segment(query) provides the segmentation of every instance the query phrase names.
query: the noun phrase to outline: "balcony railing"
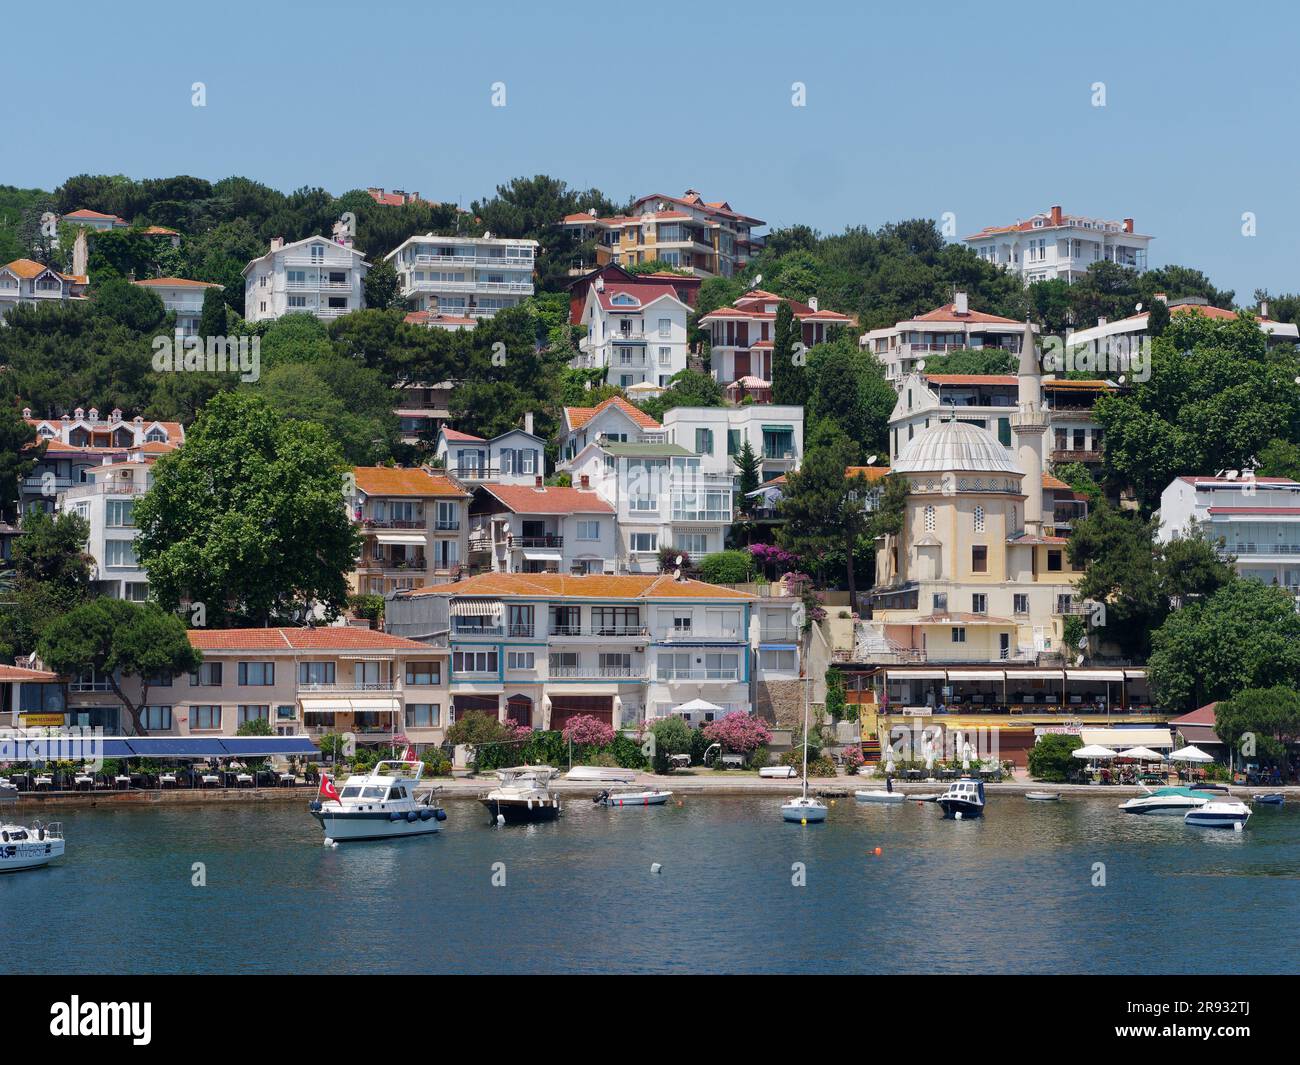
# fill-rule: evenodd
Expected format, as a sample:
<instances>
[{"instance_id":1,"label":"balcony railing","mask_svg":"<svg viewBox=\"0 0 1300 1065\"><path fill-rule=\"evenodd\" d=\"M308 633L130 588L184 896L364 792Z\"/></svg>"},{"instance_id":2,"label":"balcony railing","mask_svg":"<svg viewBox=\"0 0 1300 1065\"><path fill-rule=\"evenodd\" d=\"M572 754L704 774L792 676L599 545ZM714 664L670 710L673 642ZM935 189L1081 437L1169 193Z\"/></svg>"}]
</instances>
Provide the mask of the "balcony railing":
<instances>
[{"instance_id":1,"label":"balcony railing","mask_svg":"<svg viewBox=\"0 0 1300 1065\"><path fill-rule=\"evenodd\" d=\"M1102 460L1103 454L1101 450L1078 449L1068 448L1052 448L1051 459L1057 462L1098 462Z\"/></svg>"},{"instance_id":2,"label":"balcony railing","mask_svg":"<svg viewBox=\"0 0 1300 1065\"><path fill-rule=\"evenodd\" d=\"M686 670L660 669L655 677L659 681L708 681L735 682L739 680L739 669L690 669Z\"/></svg>"},{"instance_id":3,"label":"balcony railing","mask_svg":"<svg viewBox=\"0 0 1300 1065\"><path fill-rule=\"evenodd\" d=\"M550 638L555 639L587 637L620 638L649 638L649 627L638 625L621 626L617 625L553 625L549 632Z\"/></svg>"},{"instance_id":4,"label":"balcony railing","mask_svg":"<svg viewBox=\"0 0 1300 1065\"><path fill-rule=\"evenodd\" d=\"M477 626L460 624L453 618L452 631L452 636L505 636L505 629L504 625L487 625Z\"/></svg>"},{"instance_id":5,"label":"balcony railing","mask_svg":"<svg viewBox=\"0 0 1300 1065\"><path fill-rule=\"evenodd\" d=\"M621 680L626 679L643 679L648 675L645 666L598 666L558 666L548 668L550 678L580 678Z\"/></svg>"},{"instance_id":6,"label":"balcony railing","mask_svg":"<svg viewBox=\"0 0 1300 1065\"><path fill-rule=\"evenodd\" d=\"M760 642L774 642L787 643L796 642L801 638L798 630L792 626L761 626L760 631Z\"/></svg>"},{"instance_id":7,"label":"balcony railing","mask_svg":"<svg viewBox=\"0 0 1300 1065\"><path fill-rule=\"evenodd\" d=\"M459 519L436 519L434 525L435 531L457 531L460 527L460 523Z\"/></svg>"},{"instance_id":8,"label":"balcony railing","mask_svg":"<svg viewBox=\"0 0 1300 1065\"><path fill-rule=\"evenodd\" d=\"M403 262L412 262L416 265L424 267L433 266L441 267L450 266L482 266L509 269L531 270L535 264L532 256L523 257L513 256L441 255L417 254Z\"/></svg>"},{"instance_id":9,"label":"balcony railing","mask_svg":"<svg viewBox=\"0 0 1300 1065\"><path fill-rule=\"evenodd\" d=\"M662 641L670 641L729 640L738 641L742 639L741 629L711 626L706 628L691 628L685 629L669 628L655 631L655 639Z\"/></svg>"},{"instance_id":10,"label":"balcony railing","mask_svg":"<svg viewBox=\"0 0 1300 1065\"><path fill-rule=\"evenodd\" d=\"M423 519L401 519L382 517L362 517L362 525L367 529L413 529L422 530L427 527Z\"/></svg>"},{"instance_id":11,"label":"balcony railing","mask_svg":"<svg viewBox=\"0 0 1300 1065\"><path fill-rule=\"evenodd\" d=\"M449 468L448 472L459 479L466 480L494 479L502 475L500 467L484 465L468 465Z\"/></svg>"},{"instance_id":12,"label":"balcony railing","mask_svg":"<svg viewBox=\"0 0 1300 1065\"><path fill-rule=\"evenodd\" d=\"M366 682L345 681L333 682L300 682L297 687L299 693L339 692L384 691L394 691L399 690L399 685L394 681Z\"/></svg>"},{"instance_id":13,"label":"balcony railing","mask_svg":"<svg viewBox=\"0 0 1300 1065\"><path fill-rule=\"evenodd\" d=\"M559 535L527 536L517 536L512 534L507 537L507 546L511 549L534 548L562 548L565 537Z\"/></svg>"}]
</instances>

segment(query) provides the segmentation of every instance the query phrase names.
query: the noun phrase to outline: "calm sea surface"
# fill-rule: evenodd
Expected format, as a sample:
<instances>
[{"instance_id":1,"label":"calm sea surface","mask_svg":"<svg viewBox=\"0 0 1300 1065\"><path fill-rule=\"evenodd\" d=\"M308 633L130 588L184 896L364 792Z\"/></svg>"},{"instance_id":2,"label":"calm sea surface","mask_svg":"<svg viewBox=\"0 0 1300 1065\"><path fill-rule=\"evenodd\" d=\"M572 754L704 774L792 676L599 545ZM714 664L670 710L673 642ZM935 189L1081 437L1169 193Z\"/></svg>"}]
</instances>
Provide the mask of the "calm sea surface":
<instances>
[{"instance_id":1,"label":"calm sea surface","mask_svg":"<svg viewBox=\"0 0 1300 1065\"><path fill-rule=\"evenodd\" d=\"M822 827L782 823L779 798L685 797L680 806L612 811L572 797L559 823L494 829L477 803L450 800L445 832L421 839L324 847L317 824L300 803L60 811L70 852L49 869L0 877L0 902L9 948L0 969L85 973L482 972L514 971L565 972L1295 972L1300 901L1300 808L1258 808L1244 833L1188 828L1179 818L1120 815L1116 799L1078 799L1048 805L992 795L985 820L946 822L934 805L869 806L838 799ZM194 863L204 863L207 886L192 886ZM1094 863L1104 863L1105 886L1094 886ZM802 862L807 886L792 885Z\"/></svg>"}]
</instances>

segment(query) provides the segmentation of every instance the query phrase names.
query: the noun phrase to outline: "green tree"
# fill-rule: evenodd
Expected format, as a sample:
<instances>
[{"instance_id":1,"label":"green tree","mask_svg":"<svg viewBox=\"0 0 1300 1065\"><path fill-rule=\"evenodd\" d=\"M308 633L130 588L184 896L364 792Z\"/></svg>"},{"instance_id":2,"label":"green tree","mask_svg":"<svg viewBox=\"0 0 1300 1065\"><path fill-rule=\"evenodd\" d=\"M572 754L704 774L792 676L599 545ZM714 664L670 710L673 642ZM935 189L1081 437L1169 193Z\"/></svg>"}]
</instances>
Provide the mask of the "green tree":
<instances>
[{"instance_id":1,"label":"green tree","mask_svg":"<svg viewBox=\"0 0 1300 1065\"><path fill-rule=\"evenodd\" d=\"M750 516L756 508L758 500L749 495L760 487L761 479L761 463L747 435L743 441L739 453L732 457L737 470L738 490L737 506L741 514Z\"/></svg>"},{"instance_id":2,"label":"green tree","mask_svg":"<svg viewBox=\"0 0 1300 1065\"><path fill-rule=\"evenodd\" d=\"M1167 303L1160 299L1153 299L1148 308L1148 319L1146 331L1147 335L1153 338L1163 336L1169 325L1171 319Z\"/></svg>"},{"instance_id":3,"label":"green tree","mask_svg":"<svg viewBox=\"0 0 1300 1065\"><path fill-rule=\"evenodd\" d=\"M1282 766L1286 776L1290 777L1290 747L1300 740L1300 696L1291 685L1278 685L1268 688L1250 688L1239 691L1230 698L1219 702L1215 709L1215 732L1227 745L1240 750L1253 744L1254 753Z\"/></svg>"},{"instance_id":4,"label":"green tree","mask_svg":"<svg viewBox=\"0 0 1300 1065\"><path fill-rule=\"evenodd\" d=\"M227 318L228 310L222 290L217 288L206 288L204 293L199 326L199 335L203 337L219 337L227 335Z\"/></svg>"},{"instance_id":5,"label":"green tree","mask_svg":"<svg viewBox=\"0 0 1300 1065\"><path fill-rule=\"evenodd\" d=\"M135 734L147 734L140 707L148 704L148 692L154 678L195 671L203 657L191 644L182 621L153 604L139 604L124 600L97 598L75 607L49 625L39 640L40 657L48 668L65 676L76 676L92 669L106 680L132 720ZM121 682L130 676L139 679L140 695L138 703L129 698Z\"/></svg>"},{"instance_id":6,"label":"green tree","mask_svg":"<svg viewBox=\"0 0 1300 1065\"><path fill-rule=\"evenodd\" d=\"M274 734L269 719L265 717L257 717L246 720L237 728L237 736L270 736Z\"/></svg>"},{"instance_id":7,"label":"green tree","mask_svg":"<svg viewBox=\"0 0 1300 1065\"><path fill-rule=\"evenodd\" d=\"M737 584L744 583L753 579L755 572L753 557L749 551L737 550L725 550L705 555L697 561L701 579L710 584Z\"/></svg>"},{"instance_id":8,"label":"green tree","mask_svg":"<svg viewBox=\"0 0 1300 1065\"><path fill-rule=\"evenodd\" d=\"M92 313L110 319L138 333L149 333L158 329L166 315L166 311L160 298L152 291L119 278L114 278L96 286Z\"/></svg>"},{"instance_id":9,"label":"green tree","mask_svg":"<svg viewBox=\"0 0 1300 1065\"><path fill-rule=\"evenodd\" d=\"M388 259L381 259L373 264L363 280L365 307L372 309L394 309L405 306L401 298L399 280L396 269Z\"/></svg>"},{"instance_id":10,"label":"green tree","mask_svg":"<svg viewBox=\"0 0 1300 1065\"><path fill-rule=\"evenodd\" d=\"M1028 767L1031 778L1038 781L1060 783L1068 781L1080 764L1079 760L1074 758L1072 751L1082 748L1082 740L1077 736L1050 733L1040 737L1028 753Z\"/></svg>"},{"instance_id":11,"label":"green tree","mask_svg":"<svg viewBox=\"0 0 1300 1065\"><path fill-rule=\"evenodd\" d=\"M359 550L359 539L342 504L345 464L338 446L318 424L283 420L264 400L241 392L215 395L188 434L185 447L157 461L152 488L136 503L137 552L149 575L152 592L164 608L175 609L184 601L203 604L208 625L305 621L317 608L331 618L347 603L347 580Z\"/></svg>"},{"instance_id":12,"label":"green tree","mask_svg":"<svg viewBox=\"0 0 1300 1065\"><path fill-rule=\"evenodd\" d=\"M778 305L773 334L772 373L772 388L773 404L803 406L808 402L809 386L806 362L807 356L803 353L798 324L794 319L792 310L788 302L783 301Z\"/></svg>"},{"instance_id":13,"label":"green tree","mask_svg":"<svg viewBox=\"0 0 1300 1065\"><path fill-rule=\"evenodd\" d=\"M1292 479L1300 479L1300 446L1286 439L1273 439L1267 443L1259 453L1258 458L1259 465L1253 471L1258 477L1284 477Z\"/></svg>"},{"instance_id":14,"label":"green tree","mask_svg":"<svg viewBox=\"0 0 1300 1065\"><path fill-rule=\"evenodd\" d=\"M74 512L66 511L54 514L43 511L33 511L24 516L23 535L15 540L13 551L15 571L20 582L43 585L51 594L52 600L66 610L86 599L91 593L90 575L93 559L84 550L90 531L88 522Z\"/></svg>"},{"instance_id":15,"label":"green tree","mask_svg":"<svg viewBox=\"0 0 1300 1065\"><path fill-rule=\"evenodd\" d=\"M662 775L671 771L670 756L674 754L690 754L695 732L680 716L672 715L655 720L648 728L654 739L653 772Z\"/></svg>"},{"instance_id":16,"label":"green tree","mask_svg":"<svg viewBox=\"0 0 1300 1065\"><path fill-rule=\"evenodd\" d=\"M35 429L23 418L15 392L12 374L0 371L0 522L12 521L15 517L20 483L32 470L36 461L45 451L44 441L37 445Z\"/></svg>"}]
</instances>

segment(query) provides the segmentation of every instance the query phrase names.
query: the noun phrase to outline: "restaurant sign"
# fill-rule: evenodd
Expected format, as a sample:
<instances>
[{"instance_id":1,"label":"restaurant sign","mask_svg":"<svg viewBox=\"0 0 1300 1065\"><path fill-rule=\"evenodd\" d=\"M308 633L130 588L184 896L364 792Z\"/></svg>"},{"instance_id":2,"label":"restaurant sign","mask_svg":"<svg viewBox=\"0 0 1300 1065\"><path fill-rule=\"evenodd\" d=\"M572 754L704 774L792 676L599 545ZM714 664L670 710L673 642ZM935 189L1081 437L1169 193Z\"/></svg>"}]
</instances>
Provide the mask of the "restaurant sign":
<instances>
[{"instance_id":1,"label":"restaurant sign","mask_svg":"<svg viewBox=\"0 0 1300 1065\"><path fill-rule=\"evenodd\" d=\"M64 715L60 713L54 713L22 712L20 716L21 726L26 727L60 727L64 725Z\"/></svg>"}]
</instances>

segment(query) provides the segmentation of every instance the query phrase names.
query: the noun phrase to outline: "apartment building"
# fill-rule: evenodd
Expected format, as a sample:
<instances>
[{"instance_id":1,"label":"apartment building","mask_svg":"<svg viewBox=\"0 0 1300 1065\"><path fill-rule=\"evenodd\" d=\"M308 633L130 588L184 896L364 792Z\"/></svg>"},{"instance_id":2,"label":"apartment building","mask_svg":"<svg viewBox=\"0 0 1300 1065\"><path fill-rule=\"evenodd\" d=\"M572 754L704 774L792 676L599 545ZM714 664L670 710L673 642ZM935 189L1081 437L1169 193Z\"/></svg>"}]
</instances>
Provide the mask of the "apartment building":
<instances>
[{"instance_id":1,"label":"apartment building","mask_svg":"<svg viewBox=\"0 0 1300 1065\"><path fill-rule=\"evenodd\" d=\"M264 719L278 735L319 737L326 732L352 733L359 742L383 742L400 735L415 743L439 743L444 739L449 698L447 649L367 629L347 627L190 630L189 641L204 657L196 673L152 680L146 692L137 677L120 680L128 697L143 706L142 719L149 735L233 737L245 722ZM64 725L102 728L110 735L131 734L131 719L112 691L107 678L92 674L70 679Z\"/></svg>"},{"instance_id":2,"label":"apartment building","mask_svg":"<svg viewBox=\"0 0 1300 1065\"><path fill-rule=\"evenodd\" d=\"M80 209L61 216L59 221L62 223L98 232L130 228L130 223L119 216L87 209Z\"/></svg>"},{"instance_id":3,"label":"apartment building","mask_svg":"<svg viewBox=\"0 0 1300 1065\"><path fill-rule=\"evenodd\" d=\"M162 301L166 310L176 315L175 331L179 337L198 336L205 292L209 289L223 290L223 285L173 277L164 277L133 282L138 286L154 292Z\"/></svg>"},{"instance_id":4,"label":"apartment building","mask_svg":"<svg viewBox=\"0 0 1300 1065\"><path fill-rule=\"evenodd\" d=\"M735 407L676 407L665 412L663 426L667 439L688 449L701 459L700 472L735 476L735 462L747 440L761 464L760 481L767 482L798 468L803 455L804 410L798 406L746 405Z\"/></svg>"},{"instance_id":5,"label":"apartment building","mask_svg":"<svg viewBox=\"0 0 1300 1065\"><path fill-rule=\"evenodd\" d=\"M899 381L899 398L889 420L890 462L895 463L909 443L927 428L952 418L989 430L1005 448L1012 446L1013 424L1018 407L1019 383L1016 375L939 374L912 372ZM1043 456L1054 462L1081 462L1096 466L1102 461L1103 430L1094 413L1095 400L1101 395L1117 393L1119 386L1110 381L1098 380L1042 379L1040 385L1050 430L1049 445Z\"/></svg>"},{"instance_id":6,"label":"apartment building","mask_svg":"<svg viewBox=\"0 0 1300 1065\"><path fill-rule=\"evenodd\" d=\"M23 258L0 266L0 320L12 308L21 304L34 306L50 302L63 302L84 298L87 281L85 277L61 273L37 261Z\"/></svg>"},{"instance_id":7,"label":"apartment building","mask_svg":"<svg viewBox=\"0 0 1300 1065\"><path fill-rule=\"evenodd\" d=\"M656 194L638 198L626 215L601 218L593 212L567 215L560 224L575 233L581 241L596 241L596 261L592 264L574 264L577 272L612 263L626 267L656 261L706 277L713 276L732 277L742 270L762 246L762 238L753 233L764 221L735 212L726 201L706 202L696 190L687 190L681 198Z\"/></svg>"},{"instance_id":8,"label":"apartment building","mask_svg":"<svg viewBox=\"0 0 1300 1065\"><path fill-rule=\"evenodd\" d=\"M994 350L1017 356L1024 324L1011 319L970 309L967 293L958 292L953 302L892 326L866 331L859 340L860 347L872 353L885 368L886 376L896 387L926 359L944 356L960 350Z\"/></svg>"},{"instance_id":9,"label":"apartment building","mask_svg":"<svg viewBox=\"0 0 1300 1065\"><path fill-rule=\"evenodd\" d=\"M583 324L588 292L599 281L606 285L613 284L659 283L671 286L679 299L693 309L696 305L702 280L698 275L669 272L661 273L633 274L611 262L600 267L574 277L567 285L570 295L570 324L576 326Z\"/></svg>"},{"instance_id":10,"label":"apartment building","mask_svg":"<svg viewBox=\"0 0 1300 1065\"><path fill-rule=\"evenodd\" d=\"M1211 475L1177 477L1162 491L1157 538L1162 544L1197 531L1222 544L1222 553L1236 557L1234 567L1241 576L1283 588L1300 597L1300 482L1283 477L1256 477L1248 471L1239 474L1234 471Z\"/></svg>"},{"instance_id":11,"label":"apartment building","mask_svg":"<svg viewBox=\"0 0 1300 1065\"><path fill-rule=\"evenodd\" d=\"M352 518L364 540L350 584L354 592L383 595L453 579L467 558L468 508L470 494L463 485L440 472L423 468L353 467L347 502Z\"/></svg>"},{"instance_id":12,"label":"apartment building","mask_svg":"<svg viewBox=\"0 0 1300 1065\"><path fill-rule=\"evenodd\" d=\"M561 467L589 444L600 440L626 442L666 441L662 425L621 396L613 396L594 407L563 407L558 445Z\"/></svg>"},{"instance_id":13,"label":"apartment building","mask_svg":"<svg viewBox=\"0 0 1300 1065\"><path fill-rule=\"evenodd\" d=\"M502 573L604 573L615 553L615 509L588 486L574 487L544 486L540 474L531 485L485 482L476 486L470 508L469 558L472 566Z\"/></svg>"},{"instance_id":14,"label":"apartment building","mask_svg":"<svg viewBox=\"0 0 1300 1065\"><path fill-rule=\"evenodd\" d=\"M525 414L525 426L521 429L512 429L489 440L443 426L437 437L435 457L449 474L470 487L488 481L510 485L534 485L537 478L546 477L545 440L533 433L533 415Z\"/></svg>"},{"instance_id":15,"label":"apartment building","mask_svg":"<svg viewBox=\"0 0 1300 1065\"><path fill-rule=\"evenodd\" d=\"M25 513L34 510L54 511L60 494L75 486L93 482L95 472L99 467L127 462L136 457L148 462L182 445L185 438L184 427L178 422L147 421L140 415L128 422L120 409L114 409L106 419L101 419L99 410L78 408L71 414L55 419L34 418L30 408L23 408L22 416L46 445L45 452L20 485L20 509Z\"/></svg>"},{"instance_id":16,"label":"apartment building","mask_svg":"<svg viewBox=\"0 0 1300 1065\"><path fill-rule=\"evenodd\" d=\"M771 382L775 323L779 306L784 303L789 305L799 329L797 338L807 349L830 339L833 330L854 324L854 319L847 315L820 308L816 296L804 303L759 289L751 289L728 307L721 307L701 317L698 324L709 332L712 374L724 386L739 381L758 398L763 397Z\"/></svg>"},{"instance_id":17,"label":"apartment building","mask_svg":"<svg viewBox=\"0 0 1300 1065\"><path fill-rule=\"evenodd\" d=\"M346 243L319 235L286 244L282 238L273 238L267 253L249 262L242 272L245 280L245 318L250 321L276 319L290 313L309 313L327 322L364 307L363 281L370 265L361 253Z\"/></svg>"},{"instance_id":18,"label":"apartment building","mask_svg":"<svg viewBox=\"0 0 1300 1065\"><path fill-rule=\"evenodd\" d=\"M1096 326L1071 332L1067 339L1070 351L1083 351L1105 358L1105 366L1127 364L1111 360L1113 356L1126 356L1133 352L1138 344L1148 339L1149 310L1114 321L1099 318ZM1164 294L1156 293L1155 298L1167 304L1170 315L1198 314L1214 320L1229 321L1239 317L1236 312L1212 306L1203 297L1190 297L1171 300ZM1293 323L1276 322L1268 317L1269 309L1267 301L1260 301L1257 316L1258 329L1265 333L1269 347L1281 344L1296 344L1300 339L1300 327Z\"/></svg>"},{"instance_id":19,"label":"apartment building","mask_svg":"<svg viewBox=\"0 0 1300 1065\"><path fill-rule=\"evenodd\" d=\"M437 597L446 600L450 616L451 685L452 717L479 711L538 729L562 729L571 716L592 715L617 728L633 727L644 720L668 716L683 704L699 698L720 708L699 716L698 724L731 711L751 712L750 624L755 595L665 575L615 575L481 574L452 584L416 590L408 598Z\"/></svg>"},{"instance_id":20,"label":"apartment building","mask_svg":"<svg viewBox=\"0 0 1300 1065\"><path fill-rule=\"evenodd\" d=\"M665 388L672 376L687 367L687 320L692 308L681 300L673 286L662 282L607 282L598 276L588 290L581 322L588 328L570 365L575 367L604 369L608 383L626 389L646 384Z\"/></svg>"},{"instance_id":21,"label":"apartment building","mask_svg":"<svg viewBox=\"0 0 1300 1065\"><path fill-rule=\"evenodd\" d=\"M1140 271L1147 270L1149 245L1153 237L1136 233L1132 217L1118 221L1082 216L1065 215L1058 204L1047 210L1010 225L987 227L963 240L982 259L1019 274L1025 283L1060 278L1071 282L1082 277L1093 263L1105 261Z\"/></svg>"},{"instance_id":22,"label":"apartment building","mask_svg":"<svg viewBox=\"0 0 1300 1065\"><path fill-rule=\"evenodd\" d=\"M515 306L534 293L532 276L539 242L525 239L480 238L427 234L410 237L385 257L394 267L398 275L401 295L413 310L454 318L476 319L495 315L498 311Z\"/></svg>"},{"instance_id":23,"label":"apartment building","mask_svg":"<svg viewBox=\"0 0 1300 1065\"><path fill-rule=\"evenodd\" d=\"M15 729L57 727L63 724L64 703L62 686L56 674L22 665L0 665L0 728Z\"/></svg>"},{"instance_id":24,"label":"apartment building","mask_svg":"<svg viewBox=\"0 0 1300 1065\"><path fill-rule=\"evenodd\" d=\"M148 578L136 555L135 540L138 534L134 513L135 503L152 485L152 460L158 456L136 451L130 454L126 460L106 463L87 470L85 480L60 491L56 508L65 513L75 513L90 524L86 550L94 561L90 577L98 595L141 602L148 598Z\"/></svg>"}]
</instances>

